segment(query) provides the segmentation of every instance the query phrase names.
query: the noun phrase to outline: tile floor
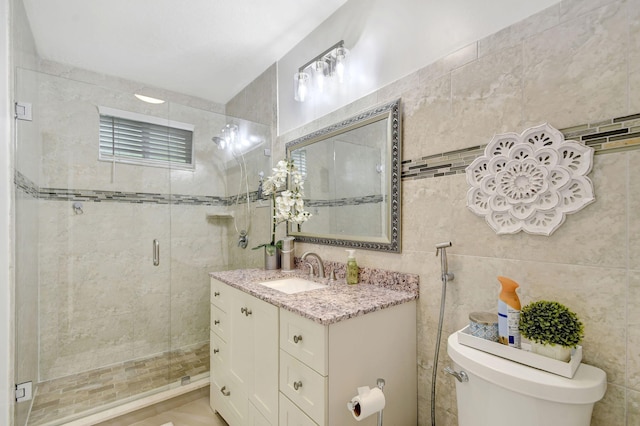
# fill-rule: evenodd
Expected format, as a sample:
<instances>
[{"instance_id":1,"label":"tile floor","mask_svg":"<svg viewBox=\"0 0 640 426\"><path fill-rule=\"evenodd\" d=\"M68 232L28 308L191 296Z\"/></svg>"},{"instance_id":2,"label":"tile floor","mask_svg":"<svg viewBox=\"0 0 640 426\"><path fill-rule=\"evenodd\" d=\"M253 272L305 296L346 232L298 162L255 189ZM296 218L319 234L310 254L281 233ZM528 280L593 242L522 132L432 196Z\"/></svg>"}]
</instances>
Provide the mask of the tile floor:
<instances>
[{"instance_id":1,"label":"tile floor","mask_svg":"<svg viewBox=\"0 0 640 426\"><path fill-rule=\"evenodd\" d=\"M209 403L209 397L207 396L173 409L131 424L130 426L160 426L171 422L175 426L228 426L224 420L211 410Z\"/></svg>"},{"instance_id":2,"label":"tile floor","mask_svg":"<svg viewBox=\"0 0 640 426\"><path fill-rule=\"evenodd\" d=\"M112 405L121 400L131 399L135 396L178 381L185 376L195 376L209 371L209 344L205 343L188 349L169 352L148 358L130 361L66 377L40 383L36 387L35 397L29 418L28 426L55 424L56 420L78 416L82 413L96 412L100 407Z\"/></svg>"}]
</instances>

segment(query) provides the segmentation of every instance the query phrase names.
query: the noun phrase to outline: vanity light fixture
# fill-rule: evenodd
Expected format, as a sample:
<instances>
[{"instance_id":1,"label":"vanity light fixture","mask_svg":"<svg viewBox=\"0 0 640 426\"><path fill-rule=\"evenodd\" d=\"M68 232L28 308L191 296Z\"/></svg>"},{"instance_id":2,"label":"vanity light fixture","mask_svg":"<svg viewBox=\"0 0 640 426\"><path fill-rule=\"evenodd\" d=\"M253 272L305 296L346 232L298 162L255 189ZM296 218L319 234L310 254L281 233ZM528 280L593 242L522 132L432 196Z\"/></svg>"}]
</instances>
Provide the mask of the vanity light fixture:
<instances>
[{"instance_id":1,"label":"vanity light fixture","mask_svg":"<svg viewBox=\"0 0 640 426\"><path fill-rule=\"evenodd\" d=\"M299 102L303 102L306 100L309 89L309 85L310 75L305 72L298 72L294 74L294 99Z\"/></svg>"},{"instance_id":2,"label":"vanity light fixture","mask_svg":"<svg viewBox=\"0 0 640 426\"><path fill-rule=\"evenodd\" d=\"M147 96L135 93L134 96L140 100L151 104L161 104L165 102L164 100Z\"/></svg>"},{"instance_id":3,"label":"vanity light fixture","mask_svg":"<svg viewBox=\"0 0 640 426\"><path fill-rule=\"evenodd\" d=\"M318 93L322 93L330 81L335 79L339 83L343 83L345 74L346 60L350 51L344 47L344 41L341 40L299 68L294 75L294 99L299 102L304 102L313 92Z\"/></svg>"}]
</instances>

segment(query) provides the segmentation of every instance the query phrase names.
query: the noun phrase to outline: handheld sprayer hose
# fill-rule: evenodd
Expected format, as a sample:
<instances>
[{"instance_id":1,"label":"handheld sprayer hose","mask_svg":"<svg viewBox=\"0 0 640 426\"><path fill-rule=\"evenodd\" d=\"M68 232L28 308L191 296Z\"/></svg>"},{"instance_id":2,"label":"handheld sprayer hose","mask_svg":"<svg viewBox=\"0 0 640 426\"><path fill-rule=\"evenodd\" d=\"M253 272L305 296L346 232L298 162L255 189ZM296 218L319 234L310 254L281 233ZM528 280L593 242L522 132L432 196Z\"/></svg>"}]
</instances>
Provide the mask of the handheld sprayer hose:
<instances>
[{"instance_id":1,"label":"handheld sprayer hose","mask_svg":"<svg viewBox=\"0 0 640 426\"><path fill-rule=\"evenodd\" d=\"M442 288L440 309L436 340L434 358L432 372L431 401L431 425L435 426L436 385L437 369L439 354L444 312L446 296L446 287L449 280L453 280L453 274L448 272L448 265L447 261L446 248L452 246L452 242L448 242L444 243L436 244L436 257L440 252L441 258L441 272Z\"/></svg>"}]
</instances>

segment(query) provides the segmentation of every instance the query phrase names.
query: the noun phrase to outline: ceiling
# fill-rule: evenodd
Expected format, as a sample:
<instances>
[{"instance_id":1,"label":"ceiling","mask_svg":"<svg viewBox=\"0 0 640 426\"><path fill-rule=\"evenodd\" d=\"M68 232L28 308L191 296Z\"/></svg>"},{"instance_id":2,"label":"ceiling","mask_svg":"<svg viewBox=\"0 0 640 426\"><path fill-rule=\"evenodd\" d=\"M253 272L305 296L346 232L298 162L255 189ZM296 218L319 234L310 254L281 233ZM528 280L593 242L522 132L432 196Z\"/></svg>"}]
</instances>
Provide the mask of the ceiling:
<instances>
[{"instance_id":1,"label":"ceiling","mask_svg":"<svg viewBox=\"0 0 640 426\"><path fill-rule=\"evenodd\" d=\"M341 0L109 0L23 0L38 52L41 58L194 96L224 104L290 50L348 0Z\"/></svg>"}]
</instances>

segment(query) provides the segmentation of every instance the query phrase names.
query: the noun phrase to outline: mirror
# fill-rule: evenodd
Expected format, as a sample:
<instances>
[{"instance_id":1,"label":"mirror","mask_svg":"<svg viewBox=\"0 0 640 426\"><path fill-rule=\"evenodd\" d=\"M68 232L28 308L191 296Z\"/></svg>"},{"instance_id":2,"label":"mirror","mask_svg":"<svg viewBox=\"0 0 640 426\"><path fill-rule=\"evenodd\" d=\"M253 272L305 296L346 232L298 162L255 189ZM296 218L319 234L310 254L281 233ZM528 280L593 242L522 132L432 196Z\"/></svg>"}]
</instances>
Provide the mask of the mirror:
<instances>
[{"instance_id":1,"label":"mirror","mask_svg":"<svg viewBox=\"0 0 640 426\"><path fill-rule=\"evenodd\" d=\"M304 177L305 208L313 216L301 225L291 224L287 234L296 237L296 241L391 252L400 252L400 184L401 162L400 158L401 140L400 100L398 99L307 135L286 144L287 157L292 158Z\"/></svg>"}]
</instances>

